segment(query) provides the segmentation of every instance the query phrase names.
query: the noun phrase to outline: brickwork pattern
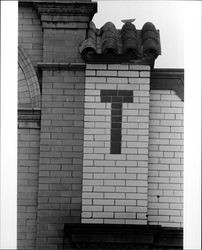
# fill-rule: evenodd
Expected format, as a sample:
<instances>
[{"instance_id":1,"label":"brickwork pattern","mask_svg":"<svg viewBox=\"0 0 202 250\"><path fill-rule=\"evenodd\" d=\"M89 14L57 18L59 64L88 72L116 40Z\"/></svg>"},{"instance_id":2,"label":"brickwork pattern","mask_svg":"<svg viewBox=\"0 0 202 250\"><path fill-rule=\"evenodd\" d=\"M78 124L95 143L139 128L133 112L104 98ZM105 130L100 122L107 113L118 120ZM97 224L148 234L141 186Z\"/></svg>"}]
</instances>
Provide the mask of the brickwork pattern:
<instances>
[{"instance_id":1,"label":"brickwork pattern","mask_svg":"<svg viewBox=\"0 0 202 250\"><path fill-rule=\"evenodd\" d=\"M37 69L37 64L38 62L42 62L42 57L43 53L42 48L43 50L43 35L42 31L41 22L36 11L33 8L29 7L24 7L20 6L18 16L18 41L20 46L25 50L29 57L35 69Z\"/></svg>"},{"instance_id":2,"label":"brickwork pattern","mask_svg":"<svg viewBox=\"0 0 202 250\"><path fill-rule=\"evenodd\" d=\"M18 241L17 243L18 249L23 249L25 250L34 249L35 245L36 235L36 228L37 206L38 184L39 151L40 131L41 130L29 128L31 129L19 129L18 132L18 190L17 225L18 226L17 233L17 237Z\"/></svg>"},{"instance_id":3,"label":"brickwork pattern","mask_svg":"<svg viewBox=\"0 0 202 250\"><path fill-rule=\"evenodd\" d=\"M81 214L81 193L82 171L83 130L84 94L84 71L43 71L43 78L42 101L41 128L40 157L39 185L38 200L38 208L37 249L58 249L62 248L64 223L79 223Z\"/></svg>"},{"instance_id":4,"label":"brickwork pattern","mask_svg":"<svg viewBox=\"0 0 202 250\"><path fill-rule=\"evenodd\" d=\"M18 90L18 107L21 108L37 108L39 109L41 105L41 99L40 88L38 78L36 74L36 72L28 56L22 47L18 46L18 85L19 83Z\"/></svg>"},{"instance_id":5,"label":"brickwork pattern","mask_svg":"<svg viewBox=\"0 0 202 250\"><path fill-rule=\"evenodd\" d=\"M82 212L82 223L104 223L147 224L147 184L148 160L149 108L149 96L150 66L126 65L113 65L99 64L95 65L87 64L85 88L85 106L84 129L84 147L83 170ZM101 92L103 89L107 95L108 92L112 94L112 90L118 90L118 96L113 98L118 99L122 98L122 143L121 154L110 154L111 114L111 108L112 104L109 102L101 102ZM126 96L132 103L123 102L124 97L121 97L124 91L132 91L134 97ZM102 100L107 99L112 97L105 96Z\"/></svg>"},{"instance_id":6,"label":"brickwork pattern","mask_svg":"<svg viewBox=\"0 0 202 250\"><path fill-rule=\"evenodd\" d=\"M173 90L152 90L150 94L150 110L149 143L149 167L148 190L148 215L149 224L159 224L163 226L182 227L183 217L183 103Z\"/></svg>"}]
</instances>

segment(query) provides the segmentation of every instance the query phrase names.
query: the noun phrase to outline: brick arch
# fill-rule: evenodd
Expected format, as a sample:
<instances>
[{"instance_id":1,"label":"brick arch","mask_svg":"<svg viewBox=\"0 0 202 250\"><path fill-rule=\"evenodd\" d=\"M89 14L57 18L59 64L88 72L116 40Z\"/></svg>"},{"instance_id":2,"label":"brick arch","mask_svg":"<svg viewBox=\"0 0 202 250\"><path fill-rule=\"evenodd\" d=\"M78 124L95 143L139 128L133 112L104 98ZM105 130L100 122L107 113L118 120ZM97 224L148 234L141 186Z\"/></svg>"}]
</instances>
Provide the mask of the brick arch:
<instances>
[{"instance_id":1,"label":"brick arch","mask_svg":"<svg viewBox=\"0 0 202 250\"><path fill-rule=\"evenodd\" d=\"M19 107L28 107L34 109L39 109L41 106L41 99L40 88L37 76L34 68L29 58L24 50L20 47L18 47L18 82L19 86L18 97L18 103Z\"/></svg>"}]
</instances>

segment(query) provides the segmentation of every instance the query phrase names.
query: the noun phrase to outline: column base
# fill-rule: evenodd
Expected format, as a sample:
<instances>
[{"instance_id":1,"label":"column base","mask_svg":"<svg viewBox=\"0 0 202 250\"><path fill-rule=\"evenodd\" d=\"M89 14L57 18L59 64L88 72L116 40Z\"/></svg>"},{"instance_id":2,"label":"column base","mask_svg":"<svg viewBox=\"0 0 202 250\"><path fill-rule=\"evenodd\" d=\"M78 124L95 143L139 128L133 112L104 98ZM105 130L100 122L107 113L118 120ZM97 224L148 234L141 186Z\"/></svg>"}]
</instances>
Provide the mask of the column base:
<instances>
[{"instance_id":1,"label":"column base","mask_svg":"<svg viewBox=\"0 0 202 250\"><path fill-rule=\"evenodd\" d=\"M145 249L160 250L183 250L183 228L171 228L158 226L148 225L133 225L111 224L65 224L64 229L64 250L69 249L106 249L104 250L113 249L131 249L135 250L137 249L141 250Z\"/></svg>"}]
</instances>

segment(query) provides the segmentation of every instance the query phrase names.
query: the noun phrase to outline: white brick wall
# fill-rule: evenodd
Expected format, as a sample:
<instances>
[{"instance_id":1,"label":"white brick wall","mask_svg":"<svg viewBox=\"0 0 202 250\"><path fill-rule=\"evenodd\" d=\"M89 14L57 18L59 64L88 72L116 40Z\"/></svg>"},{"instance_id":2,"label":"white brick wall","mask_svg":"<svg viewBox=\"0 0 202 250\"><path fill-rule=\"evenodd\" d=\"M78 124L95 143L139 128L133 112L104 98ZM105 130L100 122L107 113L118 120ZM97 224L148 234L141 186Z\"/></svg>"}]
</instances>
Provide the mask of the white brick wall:
<instances>
[{"instance_id":1,"label":"white brick wall","mask_svg":"<svg viewBox=\"0 0 202 250\"><path fill-rule=\"evenodd\" d=\"M163 226L182 227L183 190L183 103L173 91L165 90L150 90L149 85L150 69L148 66L130 65L89 65L88 63L86 73L85 104L84 131L83 179L82 216L82 223L97 223L146 224L148 219L148 224L159 224ZM104 89L115 90L133 90L133 103L122 103L122 149L121 154L110 154L111 112L111 103L107 103L101 102L100 91Z\"/></svg>"},{"instance_id":2,"label":"white brick wall","mask_svg":"<svg viewBox=\"0 0 202 250\"><path fill-rule=\"evenodd\" d=\"M149 166L148 189L148 216L149 224L159 224L163 226L182 227L183 217L182 218L183 200L183 103L174 91L166 90L152 90L150 93L150 114L149 137Z\"/></svg>"},{"instance_id":3,"label":"white brick wall","mask_svg":"<svg viewBox=\"0 0 202 250\"><path fill-rule=\"evenodd\" d=\"M113 223L136 224L147 224L147 201L148 169L148 147L149 97L150 67L146 66L132 65L97 65L87 64L86 71L85 100L84 135L83 175L82 208L82 223ZM122 149L121 154L110 154L111 112L111 103L101 103L100 92L107 89L112 90L133 90L133 103L122 103Z\"/></svg>"}]
</instances>

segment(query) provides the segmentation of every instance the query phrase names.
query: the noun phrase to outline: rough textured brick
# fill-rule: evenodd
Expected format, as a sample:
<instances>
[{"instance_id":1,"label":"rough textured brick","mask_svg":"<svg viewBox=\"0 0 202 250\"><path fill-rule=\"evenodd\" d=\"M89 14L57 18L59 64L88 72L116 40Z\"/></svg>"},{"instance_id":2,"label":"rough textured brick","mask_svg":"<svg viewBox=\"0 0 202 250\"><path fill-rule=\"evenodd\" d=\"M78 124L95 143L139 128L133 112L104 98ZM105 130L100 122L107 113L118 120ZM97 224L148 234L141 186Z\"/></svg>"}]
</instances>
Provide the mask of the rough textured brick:
<instances>
[{"instance_id":1,"label":"rough textured brick","mask_svg":"<svg viewBox=\"0 0 202 250\"><path fill-rule=\"evenodd\" d=\"M119 70L118 72L118 76L121 77L139 77L139 72L137 71L123 71Z\"/></svg>"},{"instance_id":2,"label":"rough textured brick","mask_svg":"<svg viewBox=\"0 0 202 250\"><path fill-rule=\"evenodd\" d=\"M100 71L102 70L97 70L96 73L97 76L117 76L117 71L108 71L104 70Z\"/></svg>"},{"instance_id":3,"label":"rough textured brick","mask_svg":"<svg viewBox=\"0 0 202 250\"><path fill-rule=\"evenodd\" d=\"M132 64L129 66L130 70L141 70L139 71L144 70L142 71L146 70L150 70L150 66L146 65L132 65Z\"/></svg>"},{"instance_id":4,"label":"rough textured brick","mask_svg":"<svg viewBox=\"0 0 202 250\"><path fill-rule=\"evenodd\" d=\"M113 77L115 78L111 77L107 77L107 83L110 84L118 84L116 83L124 84L122 83L127 84L128 83L128 79L123 77L122 78L118 77Z\"/></svg>"},{"instance_id":5,"label":"rough textured brick","mask_svg":"<svg viewBox=\"0 0 202 250\"><path fill-rule=\"evenodd\" d=\"M34 66L37 70L37 63L42 61L42 48L43 44L42 37L43 37L42 28L40 24L40 21L36 11L33 9L29 7L20 7L19 10L19 17L18 34L19 34L18 38L20 46L25 50Z\"/></svg>"},{"instance_id":6,"label":"rough textured brick","mask_svg":"<svg viewBox=\"0 0 202 250\"><path fill-rule=\"evenodd\" d=\"M19 129L18 132L18 199L17 216L18 234L17 238L18 240L17 245L22 249L35 248L35 243L37 226L36 221L37 213L37 209L38 179L39 157L39 153L40 129L35 129L30 128L28 129ZM24 158L24 155L27 155L27 159ZM34 133L34 138L32 137ZM35 142L34 144L31 142Z\"/></svg>"},{"instance_id":7,"label":"rough textured brick","mask_svg":"<svg viewBox=\"0 0 202 250\"><path fill-rule=\"evenodd\" d=\"M106 70L107 69L107 65L105 64L87 64L86 67L87 71L88 69L91 70Z\"/></svg>"},{"instance_id":8,"label":"rough textured brick","mask_svg":"<svg viewBox=\"0 0 202 250\"><path fill-rule=\"evenodd\" d=\"M50 231L48 228L51 224L53 228L52 233L57 234L61 231L56 229L54 225L60 226L65 221L79 223L81 214L81 191L83 136L83 117L84 103L82 98L77 98L84 95L84 86L82 82L84 74L80 73L79 80L77 72L65 71L67 72L57 71L51 77L48 73L43 75L42 118L40 153L39 184L40 182L38 197L38 227L43 226L48 235ZM37 245L39 243L42 236L42 232L38 231ZM52 236L47 236L45 242L47 244ZM46 109L47 100L52 100ZM71 85L67 84L71 78ZM49 120L51 120L51 123L44 123ZM54 220L51 214L54 213ZM64 216L65 220L61 220ZM52 84L55 84L54 89Z\"/></svg>"},{"instance_id":9,"label":"rough textured brick","mask_svg":"<svg viewBox=\"0 0 202 250\"><path fill-rule=\"evenodd\" d=\"M140 71L140 77L150 77L150 71Z\"/></svg>"},{"instance_id":10,"label":"rough textured brick","mask_svg":"<svg viewBox=\"0 0 202 250\"><path fill-rule=\"evenodd\" d=\"M108 70L128 70L129 69L129 65L125 64L126 65L122 64L121 65L119 64L109 64L108 66Z\"/></svg>"},{"instance_id":11,"label":"rough textured brick","mask_svg":"<svg viewBox=\"0 0 202 250\"><path fill-rule=\"evenodd\" d=\"M129 84L146 84L150 83L150 79L148 78L129 78Z\"/></svg>"}]
</instances>

